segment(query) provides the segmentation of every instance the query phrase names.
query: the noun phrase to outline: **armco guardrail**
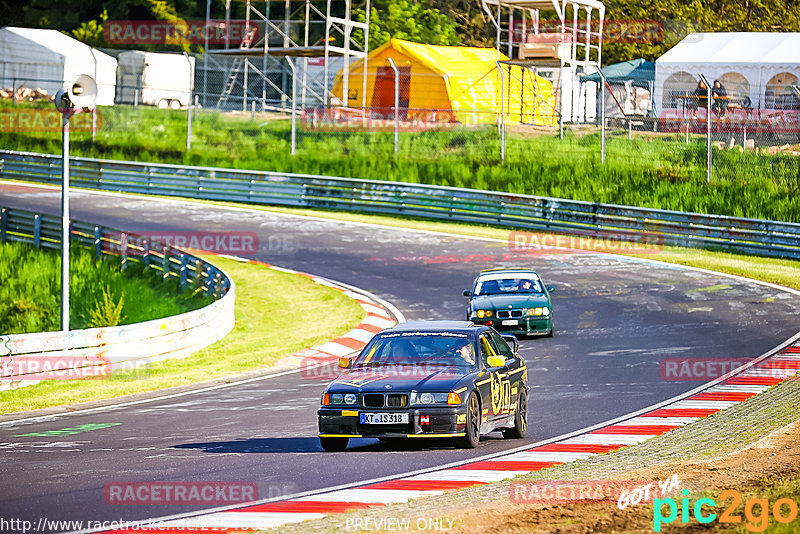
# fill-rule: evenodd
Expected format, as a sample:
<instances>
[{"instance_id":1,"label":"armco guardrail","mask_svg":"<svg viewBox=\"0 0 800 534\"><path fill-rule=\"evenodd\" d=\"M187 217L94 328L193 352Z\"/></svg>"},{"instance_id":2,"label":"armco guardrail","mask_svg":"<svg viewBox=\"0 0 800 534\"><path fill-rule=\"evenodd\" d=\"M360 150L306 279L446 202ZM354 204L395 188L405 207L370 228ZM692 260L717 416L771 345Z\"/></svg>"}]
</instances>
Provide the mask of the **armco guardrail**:
<instances>
[{"instance_id":1,"label":"armco guardrail","mask_svg":"<svg viewBox=\"0 0 800 534\"><path fill-rule=\"evenodd\" d=\"M163 195L191 198L345 210L369 213L412 216L604 237L615 237L656 245L662 244L689 247L715 247L743 253L800 258L800 224L632 207L496 192L425 185L308 175L78 158L71 159L71 180L75 186L104 190ZM0 178L24 180L52 184L60 183L60 156L0 150Z\"/></svg>"},{"instance_id":2,"label":"armco guardrail","mask_svg":"<svg viewBox=\"0 0 800 534\"><path fill-rule=\"evenodd\" d=\"M79 330L6 335L0 337L0 389L24 386L49 378L70 378L103 376L120 369L130 369L155 361L186 356L224 337L234 326L235 287L233 281L217 267L195 256L170 246L151 243L145 238L130 239L130 234L87 223L71 222L71 240L93 250L96 256L109 255L120 256L123 269L131 262L139 262L159 272L166 278L173 278L185 288L200 289L215 297L215 302L203 308L175 316L124 326ZM61 218L16 209L0 208L0 242L13 241L30 243L38 247L58 248L60 244Z\"/></svg>"}]
</instances>

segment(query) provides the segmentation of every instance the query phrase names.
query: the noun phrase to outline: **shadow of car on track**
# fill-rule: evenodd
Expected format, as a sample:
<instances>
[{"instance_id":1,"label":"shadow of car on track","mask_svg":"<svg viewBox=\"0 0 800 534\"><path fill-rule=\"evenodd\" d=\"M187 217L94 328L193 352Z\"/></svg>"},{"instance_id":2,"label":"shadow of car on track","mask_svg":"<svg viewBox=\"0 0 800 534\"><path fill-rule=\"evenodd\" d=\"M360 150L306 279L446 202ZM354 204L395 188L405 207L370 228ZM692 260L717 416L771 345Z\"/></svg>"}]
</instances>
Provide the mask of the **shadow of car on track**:
<instances>
[{"instance_id":1,"label":"shadow of car on track","mask_svg":"<svg viewBox=\"0 0 800 534\"><path fill-rule=\"evenodd\" d=\"M323 452L319 439L315 437L299 437L297 438L255 438L229 441L188 443L173 445L173 449L198 449L203 452L228 454L235 453L260 453L264 454L283 453L316 453ZM370 452L409 451L453 450L454 446L451 440L431 439L417 439L413 440L401 439L381 441L375 439L366 438L362 439L353 439L347 451ZM487 436L482 436L480 441L503 441L501 437Z\"/></svg>"}]
</instances>

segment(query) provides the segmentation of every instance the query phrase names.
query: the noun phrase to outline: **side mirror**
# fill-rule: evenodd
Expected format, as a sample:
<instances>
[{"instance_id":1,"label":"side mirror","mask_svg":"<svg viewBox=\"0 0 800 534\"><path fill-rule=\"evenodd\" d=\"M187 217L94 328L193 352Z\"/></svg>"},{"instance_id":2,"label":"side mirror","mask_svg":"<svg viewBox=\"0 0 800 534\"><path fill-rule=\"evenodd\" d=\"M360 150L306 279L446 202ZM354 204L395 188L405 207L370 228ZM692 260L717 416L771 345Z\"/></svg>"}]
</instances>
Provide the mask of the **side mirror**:
<instances>
[{"instance_id":1,"label":"side mirror","mask_svg":"<svg viewBox=\"0 0 800 534\"><path fill-rule=\"evenodd\" d=\"M505 357L496 355L494 356L489 356L487 359L487 365L492 368L501 367L505 366Z\"/></svg>"},{"instance_id":2,"label":"side mirror","mask_svg":"<svg viewBox=\"0 0 800 534\"><path fill-rule=\"evenodd\" d=\"M547 288L548 292L554 292L556 289L556 287L554 286L548 286Z\"/></svg>"},{"instance_id":3,"label":"side mirror","mask_svg":"<svg viewBox=\"0 0 800 534\"><path fill-rule=\"evenodd\" d=\"M511 348L513 353L517 354L518 352L519 344L517 339L515 335L511 334L503 334L502 337L508 344Z\"/></svg>"},{"instance_id":4,"label":"side mirror","mask_svg":"<svg viewBox=\"0 0 800 534\"><path fill-rule=\"evenodd\" d=\"M467 297L471 297L471 291L469 290L464 290L463 292L463 296Z\"/></svg>"},{"instance_id":5,"label":"side mirror","mask_svg":"<svg viewBox=\"0 0 800 534\"><path fill-rule=\"evenodd\" d=\"M348 369L351 367L351 362L350 358L346 357L340 357L338 360L338 366L339 368Z\"/></svg>"}]
</instances>

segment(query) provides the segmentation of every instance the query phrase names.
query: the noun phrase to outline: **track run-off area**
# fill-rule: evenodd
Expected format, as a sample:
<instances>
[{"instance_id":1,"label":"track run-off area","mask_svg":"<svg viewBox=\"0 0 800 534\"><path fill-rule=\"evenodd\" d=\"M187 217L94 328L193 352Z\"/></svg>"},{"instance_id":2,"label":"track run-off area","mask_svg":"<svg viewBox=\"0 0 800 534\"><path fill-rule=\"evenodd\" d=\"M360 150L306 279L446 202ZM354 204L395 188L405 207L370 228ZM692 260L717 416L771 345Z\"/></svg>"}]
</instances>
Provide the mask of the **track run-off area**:
<instances>
[{"instance_id":1,"label":"track run-off area","mask_svg":"<svg viewBox=\"0 0 800 534\"><path fill-rule=\"evenodd\" d=\"M476 450L455 449L448 442L387 444L372 440L353 440L345 453L323 453L317 437L316 412L325 382L294 371L217 389L95 410L0 424L0 473L4 488L0 501L5 516L27 520L137 521L194 512L209 506L146 505L122 506L107 503L103 488L113 482L202 481L247 481L257 486L259 499L280 498L315 490L361 482L478 458L569 433L642 409L698 387L703 381L670 380L662 374L663 361L672 358L755 358L785 341L798 331L799 293L746 279L628 257L563 250L533 255L514 253L501 241L240 208L118 194L72 191L72 218L144 234L234 233L255 234L260 246L253 259L342 282L366 290L397 307L408 320L464 319L467 301L462 295L480 269L496 267L536 268L546 284L558 287L553 295L555 337L521 340L520 353L528 365L530 389L528 432L525 440L506 440L498 433L484 438ZM60 191L56 188L0 182L0 205L56 215L60 209ZM58 434L62 428L85 428L81 433Z\"/></svg>"}]
</instances>

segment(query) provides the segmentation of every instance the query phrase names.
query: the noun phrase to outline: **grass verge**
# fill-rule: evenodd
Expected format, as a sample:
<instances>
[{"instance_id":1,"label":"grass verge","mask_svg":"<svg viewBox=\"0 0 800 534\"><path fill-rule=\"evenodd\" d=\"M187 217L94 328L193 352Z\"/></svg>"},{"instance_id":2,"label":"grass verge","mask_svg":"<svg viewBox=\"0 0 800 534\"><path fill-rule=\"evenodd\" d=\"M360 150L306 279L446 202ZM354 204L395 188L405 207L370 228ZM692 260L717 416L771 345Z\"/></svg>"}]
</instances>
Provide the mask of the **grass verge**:
<instances>
[{"instance_id":1,"label":"grass verge","mask_svg":"<svg viewBox=\"0 0 800 534\"><path fill-rule=\"evenodd\" d=\"M358 304L338 291L317 284L307 278L277 271L262 266L243 263L216 256L206 258L232 276L236 284L236 325L230 334L213 345L186 358L155 363L138 371L116 373L104 379L59 381L51 380L16 390L0 392L0 414L103 399L196 383L269 366L301 349L318 344L345 333L359 323L366 314Z\"/></svg>"},{"instance_id":2,"label":"grass verge","mask_svg":"<svg viewBox=\"0 0 800 534\"><path fill-rule=\"evenodd\" d=\"M79 247L72 247L70 257L70 324L73 329L122 325L157 319L197 309L211 303L213 299L200 292L181 292L174 280L166 281L152 270L133 263L124 273L119 269L120 263L117 258L108 256L97 262L90 251ZM25 243L9 242L0 246L0 334L10 334L60 330L60 256L57 251L36 248Z\"/></svg>"}]
</instances>

